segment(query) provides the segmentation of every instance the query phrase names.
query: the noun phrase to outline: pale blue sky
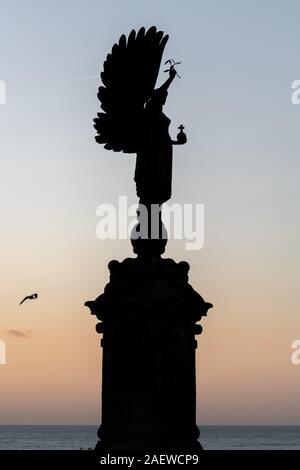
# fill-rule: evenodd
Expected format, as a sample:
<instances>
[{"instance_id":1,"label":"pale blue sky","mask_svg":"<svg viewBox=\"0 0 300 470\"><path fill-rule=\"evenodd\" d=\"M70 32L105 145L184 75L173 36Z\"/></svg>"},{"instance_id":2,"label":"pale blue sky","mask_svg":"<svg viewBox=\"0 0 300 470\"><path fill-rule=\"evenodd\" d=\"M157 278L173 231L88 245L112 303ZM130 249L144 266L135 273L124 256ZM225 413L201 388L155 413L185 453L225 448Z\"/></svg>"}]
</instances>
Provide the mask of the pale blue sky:
<instances>
[{"instance_id":1,"label":"pale blue sky","mask_svg":"<svg viewBox=\"0 0 300 470\"><path fill-rule=\"evenodd\" d=\"M9 328L9 310L11 295L42 288L46 299L55 292L60 305L57 315L72 318L71 308L65 313L71 299L78 316L88 315L81 307L83 301L101 292L107 279L106 263L113 257L119 259L132 255L128 241L102 242L96 239L96 208L101 202L115 202L119 194L128 194L130 201L135 202L133 178L135 158L107 152L94 142L92 120L100 107L96 97L99 80L74 80L79 77L95 75L100 71L106 55L120 35L138 27L155 25L170 35L164 58L173 57L182 61L179 72L182 77L172 84L165 112L172 119L171 130L173 137L180 122L185 124L189 143L174 151L173 202L205 203L205 246L201 252L186 252L182 241L170 241L166 255L191 262L191 282L207 300L216 305L206 321L199 351L203 348L199 381L204 397L199 406L199 416L209 423L227 422L300 422L300 409L295 412L297 400L288 394L300 386L300 369L290 367L290 342L300 336L298 299L299 285L299 231L298 203L300 196L299 173L299 141L300 107L291 103L291 82L300 78L299 34L300 3L295 1L189 1L42 0L0 0L0 79L7 83L7 105L0 105L0 212L1 216L0 281L4 292L3 303L5 328ZM226 349L224 353L240 355L240 350L233 340L236 328L237 344L246 344L254 348L258 357L265 355L264 344L281 343L281 356L273 356L259 367L257 383L270 372L275 389L286 376L289 387L284 391L283 409L279 408L280 397L259 407L259 393L249 411L237 403L233 390L240 386L237 371L227 363L219 364L215 345ZM233 405L216 393L210 409L209 397L217 387L224 387L223 377L230 378L227 394ZM242 371L247 375L253 373L250 348ZM89 317L84 325L85 333L93 335L93 322ZM11 327L18 328L18 317L14 316ZM88 420L92 421L95 411L91 409ZM36 330L33 318L28 328ZM77 421L85 422L83 411ZM273 367L281 361L279 370Z\"/></svg>"}]
</instances>

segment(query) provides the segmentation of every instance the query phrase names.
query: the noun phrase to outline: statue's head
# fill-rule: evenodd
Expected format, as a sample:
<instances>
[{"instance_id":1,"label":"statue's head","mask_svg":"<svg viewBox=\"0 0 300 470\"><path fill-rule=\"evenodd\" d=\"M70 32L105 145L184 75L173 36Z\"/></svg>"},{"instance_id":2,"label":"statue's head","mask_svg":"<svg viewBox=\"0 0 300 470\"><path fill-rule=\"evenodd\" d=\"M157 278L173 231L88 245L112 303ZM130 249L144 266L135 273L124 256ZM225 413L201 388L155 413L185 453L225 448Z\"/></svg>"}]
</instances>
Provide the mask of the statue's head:
<instances>
[{"instance_id":1,"label":"statue's head","mask_svg":"<svg viewBox=\"0 0 300 470\"><path fill-rule=\"evenodd\" d=\"M168 94L167 90L155 89L157 90L154 90L151 97L147 103L147 106L151 106L153 108L161 108L166 102L166 101Z\"/></svg>"}]
</instances>

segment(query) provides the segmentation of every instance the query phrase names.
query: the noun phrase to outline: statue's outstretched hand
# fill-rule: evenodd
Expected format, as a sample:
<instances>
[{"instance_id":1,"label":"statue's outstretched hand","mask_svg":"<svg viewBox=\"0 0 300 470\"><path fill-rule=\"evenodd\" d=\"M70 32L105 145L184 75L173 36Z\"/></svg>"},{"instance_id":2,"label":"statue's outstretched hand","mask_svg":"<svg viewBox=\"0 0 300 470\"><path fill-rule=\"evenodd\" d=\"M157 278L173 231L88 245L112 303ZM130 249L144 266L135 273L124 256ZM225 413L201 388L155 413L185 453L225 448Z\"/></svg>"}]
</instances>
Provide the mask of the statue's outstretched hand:
<instances>
[{"instance_id":1,"label":"statue's outstretched hand","mask_svg":"<svg viewBox=\"0 0 300 470\"><path fill-rule=\"evenodd\" d=\"M172 66L169 71L169 77L173 80L177 74L177 72L173 66Z\"/></svg>"}]
</instances>

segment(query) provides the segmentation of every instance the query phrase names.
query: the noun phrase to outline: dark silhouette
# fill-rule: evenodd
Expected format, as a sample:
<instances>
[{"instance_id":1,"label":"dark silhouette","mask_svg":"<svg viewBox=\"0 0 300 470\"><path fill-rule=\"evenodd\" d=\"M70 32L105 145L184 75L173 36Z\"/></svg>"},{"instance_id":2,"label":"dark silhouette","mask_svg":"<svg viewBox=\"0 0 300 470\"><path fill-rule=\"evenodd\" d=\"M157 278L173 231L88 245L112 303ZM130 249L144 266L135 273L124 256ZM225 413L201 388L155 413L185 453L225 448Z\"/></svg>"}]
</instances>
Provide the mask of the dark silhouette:
<instances>
[{"instance_id":1,"label":"dark silhouette","mask_svg":"<svg viewBox=\"0 0 300 470\"><path fill-rule=\"evenodd\" d=\"M104 149L127 153L137 153L134 179L136 184L136 191L139 198L138 222L133 230L134 234L138 233L139 237L131 236L134 253L143 256L149 256L160 255L164 252L167 238L167 233L161 219L161 205L172 197L172 169L173 145L184 145L187 140L182 124L176 140L172 140L169 134L170 119L162 112L168 95L168 89L177 74L174 66L180 63L170 59L165 62L171 65L165 72L170 75L160 88L154 89L160 67L162 55L169 36L153 27L146 31L143 27L136 33L133 29L127 38L123 34L118 42L114 45L104 64L104 70L101 74L103 84L98 91L98 96L103 112L99 113L94 126L98 133L96 137L97 142L104 145ZM153 204L159 205L160 211L155 215L151 214L151 208ZM146 208L147 218L142 218L142 207ZM158 233L158 238L153 237L152 233Z\"/></svg>"},{"instance_id":2,"label":"dark silhouette","mask_svg":"<svg viewBox=\"0 0 300 470\"><path fill-rule=\"evenodd\" d=\"M123 34L118 43L114 45L104 64L104 70L101 74L103 85L99 88L98 95L104 113L99 113L94 126L98 133L96 137L97 142L105 145L106 149L120 152L137 154L135 174L136 190L141 203L146 204L161 204L170 199L172 182L172 145L182 145L187 141L182 127L179 140L173 141L169 134L170 119L163 113L163 106L166 101L169 87L177 74L174 61L168 60L170 64L169 77L160 88L155 89L155 85L159 71L163 52L168 39L167 35L152 26L146 33L143 27L137 33L133 30L127 39Z\"/></svg>"},{"instance_id":3,"label":"dark silhouette","mask_svg":"<svg viewBox=\"0 0 300 470\"><path fill-rule=\"evenodd\" d=\"M95 301L90 301L85 303L100 322L96 326L96 331L104 336L101 342L103 348L102 389L102 422L98 434L100 440L97 446L99 453L114 452L123 453L134 452L152 452L197 453L201 448L198 438L199 432L196 423L196 389L195 350L197 343L194 337L202 332L202 326L197 324L213 305L204 301L188 282L189 265L185 262L177 263L171 259L158 258L126 259L122 262L114 261L109 262L110 280L103 292Z\"/></svg>"},{"instance_id":4,"label":"dark silhouette","mask_svg":"<svg viewBox=\"0 0 300 470\"><path fill-rule=\"evenodd\" d=\"M195 336L201 333L202 327L197 323L213 305L204 301L188 282L189 263L160 258L167 244L167 235L161 219L161 205L171 197L172 185L172 146L186 143L185 127L180 124L177 140L173 141L169 134L170 119L162 113L169 87L177 74L175 68L176 62L172 59L165 61L171 66L165 72L170 75L160 88L154 89L168 36L152 27L146 33L143 27L138 32L132 31L127 40L124 34L107 57L101 77L104 85L99 88L98 95L103 112L95 119L95 127L98 132L96 140L109 150L137 154L135 173L136 188L139 199L138 223L130 235L136 259L128 258L122 262L114 261L109 262L110 280L103 293L94 301L90 301L85 304L100 321L95 330L104 337L101 342L103 349L102 390L102 423L98 433L100 439L95 450L102 455L116 451L121 455L132 453L168 452L192 454L201 450L196 422L196 409ZM133 236L142 234L143 208L146 208L148 235L145 239ZM152 238L152 228L156 223L159 234L158 239ZM151 211L153 205L158 206L158 213L153 222Z\"/></svg>"},{"instance_id":5,"label":"dark silhouette","mask_svg":"<svg viewBox=\"0 0 300 470\"><path fill-rule=\"evenodd\" d=\"M34 294L26 296L20 303L19 305L23 304L25 301L29 300L33 300L38 298L38 294L36 293L34 293Z\"/></svg>"}]
</instances>

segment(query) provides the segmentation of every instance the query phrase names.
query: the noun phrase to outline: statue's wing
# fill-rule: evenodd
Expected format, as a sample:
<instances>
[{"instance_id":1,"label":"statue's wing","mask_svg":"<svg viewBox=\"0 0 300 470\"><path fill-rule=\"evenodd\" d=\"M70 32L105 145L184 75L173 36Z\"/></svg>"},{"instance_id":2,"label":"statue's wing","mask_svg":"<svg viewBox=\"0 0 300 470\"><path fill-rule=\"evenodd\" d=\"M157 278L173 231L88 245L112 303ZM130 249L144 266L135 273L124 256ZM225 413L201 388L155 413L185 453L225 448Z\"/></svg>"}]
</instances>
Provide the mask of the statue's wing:
<instances>
[{"instance_id":1,"label":"statue's wing","mask_svg":"<svg viewBox=\"0 0 300 470\"><path fill-rule=\"evenodd\" d=\"M159 31L153 26L147 32L143 27L137 32L133 29L128 37L122 35L118 43L114 44L111 52L107 56L101 76L103 84L99 89L98 94L103 112L98 113L94 126L97 131L96 141L101 144L105 144L104 149L128 153L137 153L143 117L144 104L150 97L155 87L163 52L168 38L163 32Z\"/></svg>"}]
</instances>

